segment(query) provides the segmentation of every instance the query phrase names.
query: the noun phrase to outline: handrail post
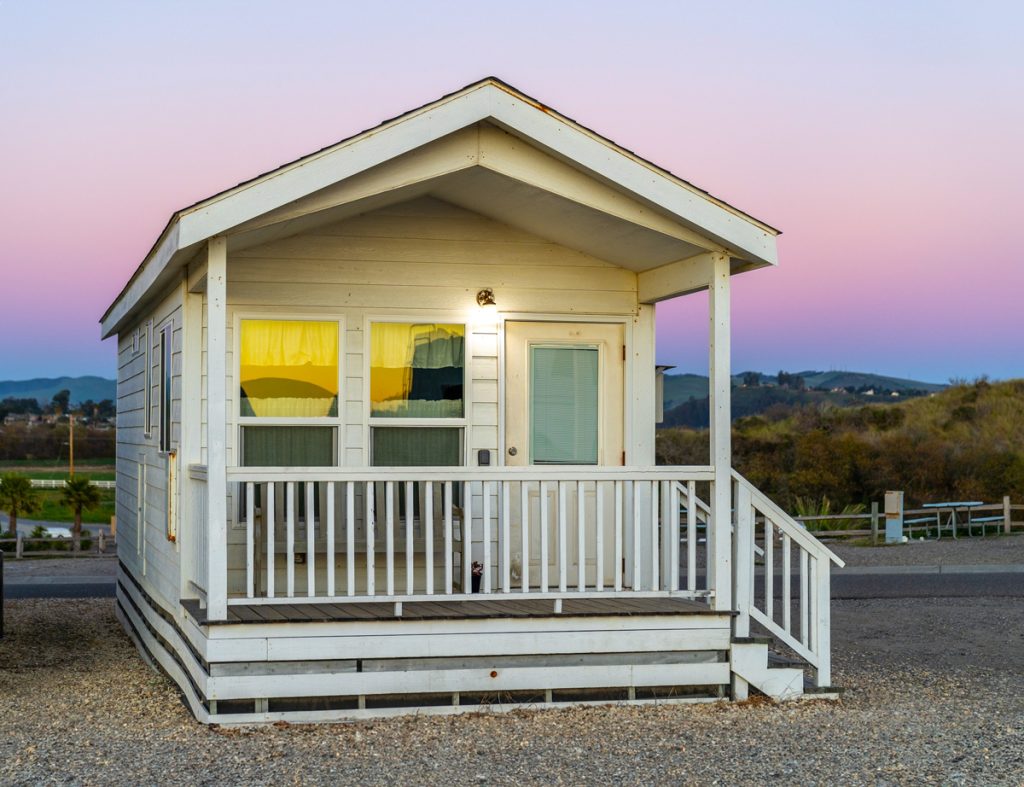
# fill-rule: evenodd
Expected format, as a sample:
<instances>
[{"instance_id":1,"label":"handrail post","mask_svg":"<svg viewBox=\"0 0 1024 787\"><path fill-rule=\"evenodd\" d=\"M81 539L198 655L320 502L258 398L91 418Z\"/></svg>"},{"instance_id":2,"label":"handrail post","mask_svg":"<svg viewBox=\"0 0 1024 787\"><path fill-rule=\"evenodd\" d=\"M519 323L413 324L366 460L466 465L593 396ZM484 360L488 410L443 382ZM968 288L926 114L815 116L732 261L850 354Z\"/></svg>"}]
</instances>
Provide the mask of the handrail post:
<instances>
[{"instance_id":1,"label":"handrail post","mask_svg":"<svg viewBox=\"0 0 1024 787\"><path fill-rule=\"evenodd\" d=\"M816 630L814 639L817 659L816 674L816 687L821 688L831 686L830 637L830 560L823 557L817 557L815 571L816 586L813 591L816 595L816 619L813 623Z\"/></svg>"},{"instance_id":2,"label":"handrail post","mask_svg":"<svg viewBox=\"0 0 1024 787\"><path fill-rule=\"evenodd\" d=\"M749 487L744 482L736 482L735 500L734 569L733 573L734 591L734 604L738 614L735 619L735 637L748 637L750 632L750 609L752 605L753 587L752 583L754 546L753 541L753 512Z\"/></svg>"},{"instance_id":3,"label":"handrail post","mask_svg":"<svg viewBox=\"0 0 1024 787\"><path fill-rule=\"evenodd\" d=\"M872 545L877 547L879 531L879 508L878 501L872 501L871 506L871 527Z\"/></svg>"},{"instance_id":4,"label":"handrail post","mask_svg":"<svg viewBox=\"0 0 1024 787\"><path fill-rule=\"evenodd\" d=\"M1011 520L1011 505L1009 496L1003 496L1003 528L1005 534L1010 534L1012 525Z\"/></svg>"}]
</instances>

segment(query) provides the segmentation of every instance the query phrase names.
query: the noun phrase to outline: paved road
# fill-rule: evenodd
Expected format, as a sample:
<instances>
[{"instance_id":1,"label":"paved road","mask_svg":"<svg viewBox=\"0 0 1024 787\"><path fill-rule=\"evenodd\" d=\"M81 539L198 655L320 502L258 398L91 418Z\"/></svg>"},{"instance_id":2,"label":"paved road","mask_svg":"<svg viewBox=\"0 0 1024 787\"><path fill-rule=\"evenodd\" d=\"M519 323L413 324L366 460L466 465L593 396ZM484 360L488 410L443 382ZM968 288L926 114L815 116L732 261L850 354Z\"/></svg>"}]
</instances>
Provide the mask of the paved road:
<instances>
[{"instance_id":1,"label":"paved road","mask_svg":"<svg viewBox=\"0 0 1024 787\"><path fill-rule=\"evenodd\" d=\"M835 575L832 581L832 599L837 600L907 598L1024 597L1024 571L1000 571L1001 566L989 566L987 571L974 570L963 573L927 573L914 566L901 573ZM114 580L91 577L32 578L20 577L16 581L6 580L4 587L6 598L63 598L112 597L114 593ZM781 597L780 583L776 582L776 596ZM793 598L799 590L794 583Z\"/></svg>"}]
</instances>

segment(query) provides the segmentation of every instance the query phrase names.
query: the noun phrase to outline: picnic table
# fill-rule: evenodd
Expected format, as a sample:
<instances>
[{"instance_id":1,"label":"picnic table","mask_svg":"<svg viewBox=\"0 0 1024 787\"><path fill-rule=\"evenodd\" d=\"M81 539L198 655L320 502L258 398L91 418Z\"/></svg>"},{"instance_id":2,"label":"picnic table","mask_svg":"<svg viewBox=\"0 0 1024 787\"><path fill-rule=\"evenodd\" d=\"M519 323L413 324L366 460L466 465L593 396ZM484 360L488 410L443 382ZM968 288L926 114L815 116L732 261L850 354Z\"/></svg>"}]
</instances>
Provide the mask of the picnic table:
<instances>
[{"instance_id":1,"label":"picnic table","mask_svg":"<svg viewBox=\"0 0 1024 787\"><path fill-rule=\"evenodd\" d=\"M967 526L969 536L973 535L972 525L980 525L982 536L986 535L985 524L1003 521L1003 516L972 517L972 510L985 504L983 501L947 501L934 503L922 504L921 509L934 509L935 513L913 519L905 520L905 525L910 526L911 533L915 524L935 523L937 539L941 539L941 533L944 526L942 522L942 515L948 513L948 517L945 525L950 531L954 539L957 539L957 528L961 521ZM927 535L928 528L926 524L925 529Z\"/></svg>"}]
</instances>

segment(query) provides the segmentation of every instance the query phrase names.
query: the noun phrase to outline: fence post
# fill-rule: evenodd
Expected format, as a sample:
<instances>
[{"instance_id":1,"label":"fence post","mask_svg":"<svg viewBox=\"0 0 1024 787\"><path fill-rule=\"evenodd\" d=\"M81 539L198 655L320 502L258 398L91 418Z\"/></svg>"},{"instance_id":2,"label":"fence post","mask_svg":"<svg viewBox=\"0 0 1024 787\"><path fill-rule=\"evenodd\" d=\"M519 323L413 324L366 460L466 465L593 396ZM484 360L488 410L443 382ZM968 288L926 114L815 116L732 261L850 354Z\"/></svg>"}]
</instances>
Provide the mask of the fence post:
<instances>
[{"instance_id":1,"label":"fence post","mask_svg":"<svg viewBox=\"0 0 1024 787\"><path fill-rule=\"evenodd\" d=\"M1003 528L1005 534L1011 534L1011 505L1009 496L1004 496L1003 501Z\"/></svg>"},{"instance_id":2,"label":"fence post","mask_svg":"<svg viewBox=\"0 0 1024 787\"><path fill-rule=\"evenodd\" d=\"M871 529L872 545L877 547L878 540L879 518L879 506L877 501L872 501L871 506Z\"/></svg>"},{"instance_id":3,"label":"fence post","mask_svg":"<svg viewBox=\"0 0 1024 787\"><path fill-rule=\"evenodd\" d=\"M101 529L99 532L98 537L97 543L98 553L101 555L105 553L106 549L106 544L105 531Z\"/></svg>"},{"instance_id":4,"label":"fence post","mask_svg":"<svg viewBox=\"0 0 1024 787\"><path fill-rule=\"evenodd\" d=\"M23 538L22 534L18 533L16 536L16 545L15 558L19 559L23 558L23 553L24 549Z\"/></svg>"}]
</instances>

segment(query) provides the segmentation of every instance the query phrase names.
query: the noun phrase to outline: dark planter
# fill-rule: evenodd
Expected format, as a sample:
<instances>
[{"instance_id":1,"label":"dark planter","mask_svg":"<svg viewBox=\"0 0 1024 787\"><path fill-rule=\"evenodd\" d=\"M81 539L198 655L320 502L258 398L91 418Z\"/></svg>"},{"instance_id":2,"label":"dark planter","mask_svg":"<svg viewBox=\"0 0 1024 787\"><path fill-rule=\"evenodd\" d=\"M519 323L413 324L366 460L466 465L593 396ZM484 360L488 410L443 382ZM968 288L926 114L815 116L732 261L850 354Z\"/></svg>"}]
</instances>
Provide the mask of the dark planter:
<instances>
[{"instance_id":1,"label":"dark planter","mask_svg":"<svg viewBox=\"0 0 1024 787\"><path fill-rule=\"evenodd\" d=\"M480 593L481 575L472 574L471 577L471 593Z\"/></svg>"}]
</instances>

